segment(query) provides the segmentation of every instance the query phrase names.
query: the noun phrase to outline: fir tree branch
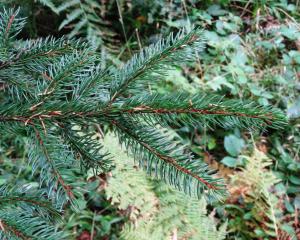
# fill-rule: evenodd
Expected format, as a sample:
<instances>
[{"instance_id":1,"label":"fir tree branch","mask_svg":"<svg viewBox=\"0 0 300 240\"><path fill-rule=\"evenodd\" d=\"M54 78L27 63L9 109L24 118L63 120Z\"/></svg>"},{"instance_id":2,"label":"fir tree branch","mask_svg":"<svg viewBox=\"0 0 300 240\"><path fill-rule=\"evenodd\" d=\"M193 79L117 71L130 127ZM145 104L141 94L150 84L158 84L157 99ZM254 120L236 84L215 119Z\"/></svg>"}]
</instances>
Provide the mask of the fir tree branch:
<instances>
[{"instance_id":1,"label":"fir tree branch","mask_svg":"<svg viewBox=\"0 0 300 240\"><path fill-rule=\"evenodd\" d=\"M28 158L33 173L37 172L40 176L40 185L47 188L46 197L54 199L55 206L61 208L69 200L73 201L78 192L77 178L74 173L81 166L86 170L92 168L101 171L110 170L110 161L95 138L95 130L91 127L95 122L110 126L118 133L119 140L131 151L135 158L147 172L192 195L196 195L200 198L204 194L207 198L220 199L226 195L226 189L222 179L215 178L214 171L209 170L207 165L199 160L194 160L186 147L169 134L170 129L160 127L167 124L186 124L194 126L201 124L216 124L226 127L234 126L252 128L262 126L269 126L273 128L281 128L287 122L284 114L276 109L210 95L178 93L164 96L159 94L148 95L145 91L145 85L166 75L166 70L191 60L203 47L202 32L198 29L188 32L182 31L176 36L171 35L165 40L161 40L138 53L120 69L109 67L105 71L100 68L98 55L83 43L52 38L24 41L16 41L15 37L24 24L22 19L18 18L13 10L1 14L0 31L0 77L1 81L0 124L1 133L21 136L28 141ZM48 226L47 221L35 215L37 211L42 214L47 207L46 202L20 194L0 195L1 204L0 215L1 223L0 238L18 235L18 231L26 237L37 239L58 239L54 235L55 229ZM17 209L12 209L9 203L14 203Z\"/></svg>"},{"instance_id":2,"label":"fir tree branch","mask_svg":"<svg viewBox=\"0 0 300 240\"><path fill-rule=\"evenodd\" d=\"M114 120L110 121L116 128L120 142L125 144L126 147L129 148L134 155L135 159L139 159L140 165L147 170L148 174L152 174L153 168L156 177L159 177L179 189L187 192L192 195L195 194L199 197L203 192L207 192L208 197L215 199L220 199L226 192L224 185L220 179L214 178L208 174L207 166L202 164L192 159L190 155L184 153L182 147L176 145L168 146L165 144L171 140L162 132L159 132L155 129L148 126L142 125L136 122L131 122L123 118L124 119ZM195 184L195 189L190 189L194 182ZM149 154L144 154L143 152L147 152ZM192 193L196 189L196 193Z\"/></svg>"},{"instance_id":3,"label":"fir tree branch","mask_svg":"<svg viewBox=\"0 0 300 240\"><path fill-rule=\"evenodd\" d=\"M128 115L134 117L140 117L146 119L157 119L156 123L162 120L174 123L179 121L184 124L193 124L197 122L203 124L213 123L226 127L234 127L258 128L266 126L273 128L283 128L287 123L285 115L278 109L272 108L268 106L262 106L254 103L231 99L226 99L220 96L215 95L199 94L192 95L184 93L175 93L167 96L158 94L148 94L138 95L115 103L108 109L99 107L98 105L87 107L85 102L73 104L74 103L57 102L40 109L40 113L34 114L30 112L25 115L0 116L0 121L19 121L28 124L36 120L61 121L68 119L74 120L79 119L93 121L92 119L100 119L104 117L113 117L119 115ZM29 110L37 109L35 105L32 105ZM74 111L77 107L80 111Z\"/></svg>"},{"instance_id":4,"label":"fir tree branch","mask_svg":"<svg viewBox=\"0 0 300 240\"><path fill-rule=\"evenodd\" d=\"M131 88L134 82L138 80L149 81L155 73L162 75L165 75L165 70L173 66L181 63L181 61L187 62L195 53L200 51L203 47L203 38L201 30L196 29L186 33L183 31L179 32L175 37L171 34L166 40L162 39L155 44L143 49L138 55L134 55L132 59L124 65L124 67L116 72L114 76L115 80L112 81L111 86L111 98L107 106L109 106L123 93Z\"/></svg>"},{"instance_id":5,"label":"fir tree branch","mask_svg":"<svg viewBox=\"0 0 300 240\"><path fill-rule=\"evenodd\" d=\"M38 210L41 214L45 216L51 214L51 218L54 217L60 217L58 210L54 208L51 202L45 199L45 195L43 191L33 189L29 189L25 187L18 188L6 185L2 185L0 188L0 207L2 208L7 206L11 207L14 205L20 207L26 211L32 209L36 212Z\"/></svg>"},{"instance_id":6,"label":"fir tree branch","mask_svg":"<svg viewBox=\"0 0 300 240\"><path fill-rule=\"evenodd\" d=\"M5 68L12 67L21 67L26 68L26 64L30 65L33 61L39 60L40 65L44 64L45 66L54 62L54 60L59 59L65 54L69 54L76 50L81 50L87 47L83 42L81 45L79 41L64 40L64 38L56 39L52 37L48 37L44 39L40 38L35 40L28 40L20 44L17 49L11 52L10 60L0 62L0 70Z\"/></svg>"},{"instance_id":7,"label":"fir tree branch","mask_svg":"<svg viewBox=\"0 0 300 240\"><path fill-rule=\"evenodd\" d=\"M7 203L12 204L12 203L23 202L31 204L37 206L48 208L50 208L50 206L49 202L45 201L36 201L36 200L29 197L23 196L0 196L0 201L1 201L0 205Z\"/></svg>"},{"instance_id":8,"label":"fir tree branch","mask_svg":"<svg viewBox=\"0 0 300 240\"><path fill-rule=\"evenodd\" d=\"M44 73L44 75L49 81L45 90L41 94L43 98L39 101L43 101L51 95L56 94L60 94L59 87L63 88L63 94L66 94L66 89L68 85L68 80L73 80L74 75L79 74L85 66L87 66L92 63L96 59L90 55L90 50L86 50L82 52L75 52L71 55L62 57L58 63L53 65L49 68L48 73ZM77 84L72 81L71 84ZM73 92L73 88L72 89Z\"/></svg>"},{"instance_id":9,"label":"fir tree branch","mask_svg":"<svg viewBox=\"0 0 300 240\"><path fill-rule=\"evenodd\" d=\"M67 235L61 232L57 231L53 225L46 221L41 217L35 216L34 213L24 212L18 210L14 210L7 208L0 211L0 239L14 239L31 240L35 240L42 239L49 240L66 239Z\"/></svg>"},{"instance_id":10,"label":"fir tree branch","mask_svg":"<svg viewBox=\"0 0 300 240\"><path fill-rule=\"evenodd\" d=\"M135 96L125 100L114 109L112 110L120 113L127 114L132 116L137 115L147 118L148 115L153 118L158 118L160 121L166 119L173 123L179 120L180 121L185 124L193 124L197 121L201 123L208 124L211 122L225 127L232 126L252 128L259 128L265 126L273 128L282 128L287 124L286 116L278 109L258 105L253 102L248 102L230 99L226 99L221 96L214 95L200 94L191 95L184 93L175 93L170 95L152 94L149 95L145 94ZM165 114L169 118L164 118Z\"/></svg>"},{"instance_id":11,"label":"fir tree branch","mask_svg":"<svg viewBox=\"0 0 300 240\"><path fill-rule=\"evenodd\" d=\"M0 14L0 20L1 18L0 25L0 48L7 50L5 51L1 51L1 55L4 52L8 53L7 52L8 45L10 44L10 40L14 39L19 32L21 31L25 24L24 18L15 17L18 15L20 9L15 10L11 9L7 10L3 9ZM3 64L1 61L0 64L0 68L1 68ZM0 57L2 57L6 58L7 56L4 55Z\"/></svg>"},{"instance_id":12,"label":"fir tree branch","mask_svg":"<svg viewBox=\"0 0 300 240\"><path fill-rule=\"evenodd\" d=\"M41 148L43 154L47 162L47 165L40 167L44 168L48 165L49 166L52 173L56 180L64 190L67 195L69 198L71 200L75 198L72 188L68 183L66 183L58 168L57 169L57 164L52 158L49 153L48 148L42 136L41 131L37 130L36 127L33 126L34 131L37 141L38 139L39 146L37 147ZM54 152L57 158L60 158L61 156L64 152ZM54 137L50 135L52 134L48 134L47 138L49 142L49 138ZM36 157L34 155L30 157L32 158ZM64 169L68 168L64 165ZM37 161L34 159L32 159L32 161ZM47 169L48 174L49 173L49 169ZM62 167L60 162L60 167ZM51 147L55 146L55 144ZM42 176L43 178L46 176ZM62 150L61 148L60 151ZM60 154L59 156L57 155Z\"/></svg>"},{"instance_id":13,"label":"fir tree branch","mask_svg":"<svg viewBox=\"0 0 300 240\"><path fill-rule=\"evenodd\" d=\"M5 234L9 234L9 236L11 232L14 236L15 236L23 240L31 240L32 238L32 236L27 236L24 234L14 226L9 225L9 223L7 223L3 220L0 219L0 231L5 232L3 233ZM1 232L0 233L0 238L1 236ZM8 235L5 237L9 237Z\"/></svg>"},{"instance_id":14,"label":"fir tree branch","mask_svg":"<svg viewBox=\"0 0 300 240\"><path fill-rule=\"evenodd\" d=\"M81 166L86 170L93 169L96 175L102 172L107 172L111 169L112 163L108 153L103 152L103 148L99 141L95 137L95 132L90 133L86 133L82 131L78 130L72 130L69 128L65 127L61 132L63 137L68 145L73 149L76 154L80 159Z\"/></svg>"}]
</instances>

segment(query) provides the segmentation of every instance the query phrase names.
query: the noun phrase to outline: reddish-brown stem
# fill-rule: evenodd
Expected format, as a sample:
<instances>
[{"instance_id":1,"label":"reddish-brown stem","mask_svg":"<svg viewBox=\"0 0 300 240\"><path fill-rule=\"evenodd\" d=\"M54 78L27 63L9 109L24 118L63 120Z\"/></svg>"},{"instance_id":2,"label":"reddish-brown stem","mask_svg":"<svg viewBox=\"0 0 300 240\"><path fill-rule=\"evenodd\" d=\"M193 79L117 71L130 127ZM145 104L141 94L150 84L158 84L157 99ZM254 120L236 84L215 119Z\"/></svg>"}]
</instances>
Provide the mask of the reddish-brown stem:
<instances>
[{"instance_id":1,"label":"reddish-brown stem","mask_svg":"<svg viewBox=\"0 0 300 240\"><path fill-rule=\"evenodd\" d=\"M26 236L21 232L15 228L6 223L5 221L0 219L0 229L4 232L10 232L12 233L19 238L21 238L23 240L30 240L31 238Z\"/></svg>"},{"instance_id":2,"label":"reddish-brown stem","mask_svg":"<svg viewBox=\"0 0 300 240\"><path fill-rule=\"evenodd\" d=\"M217 110L197 109L193 108L177 109L161 109L163 108L158 109L152 108L144 105L142 106L136 107L131 109L123 110L120 111L131 114L153 113L160 114L188 114L195 113L205 115L216 115L233 116L251 118L261 119L265 121L269 124L272 124L271 120L273 119L272 115L263 115L265 116L253 115L244 113L227 111L223 110Z\"/></svg>"},{"instance_id":3,"label":"reddish-brown stem","mask_svg":"<svg viewBox=\"0 0 300 240\"><path fill-rule=\"evenodd\" d=\"M214 115L232 116L250 118L256 119L260 119L264 121L271 126L273 118L272 114L257 115L238 112L234 112L222 110L212 110L191 108L179 109L174 109L152 108L144 105L142 106L136 107L129 109L112 110L113 113L117 113L124 114L124 113L131 114L154 114L152 113L159 114L191 114ZM36 114L29 116L18 116L20 115L12 116L0 116L0 121L16 121L23 122L27 124L36 119L40 120L47 119L55 118L76 117L80 118L91 117L95 117L103 115L107 115L109 113L106 109L105 111L93 112L72 112L64 115L61 111L52 111L45 113ZM31 110L35 110L35 105L29 109Z\"/></svg>"},{"instance_id":4,"label":"reddish-brown stem","mask_svg":"<svg viewBox=\"0 0 300 240\"><path fill-rule=\"evenodd\" d=\"M45 156L48 161L51 165L55 175L56 176L58 181L62 186L64 190L65 190L67 194L70 198L74 198L74 195L72 191L72 187L65 183L62 177L59 173L60 172L56 171L54 164L48 153L47 148L46 148L42 139L40 135L40 134L36 128L34 128L36 136L39 141L40 145L41 145Z\"/></svg>"},{"instance_id":5,"label":"reddish-brown stem","mask_svg":"<svg viewBox=\"0 0 300 240\"><path fill-rule=\"evenodd\" d=\"M15 18L15 17L14 13L10 18L6 29L6 38L9 32L13 22Z\"/></svg>"}]
</instances>

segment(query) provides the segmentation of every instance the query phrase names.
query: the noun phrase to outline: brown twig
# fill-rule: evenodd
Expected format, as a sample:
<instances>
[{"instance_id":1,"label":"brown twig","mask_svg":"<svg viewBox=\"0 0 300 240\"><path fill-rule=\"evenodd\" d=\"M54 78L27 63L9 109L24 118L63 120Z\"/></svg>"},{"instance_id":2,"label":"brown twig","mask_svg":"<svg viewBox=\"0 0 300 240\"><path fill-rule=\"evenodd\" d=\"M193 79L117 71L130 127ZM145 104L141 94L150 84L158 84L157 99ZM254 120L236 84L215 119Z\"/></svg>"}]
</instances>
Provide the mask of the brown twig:
<instances>
[{"instance_id":1,"label":"brown twig","mask_svg":"<svg viewBox=\"0 0 300 240\"><path fill-rule=\"evenodd\" d=\"M23 240L31 240L31 238L26 236L21 232L15 228L9 225L3 220L0 219L0 229L4 232L11 232L16 236L19 238L21 238Z\"/></svg>"},{"instance_id":2,"label":"brown twig","mask_svg":"<svg viewBox=\"0 0 300 240\"><path fill-rule=\"evenodd\" d=\"M40 145L41 145L45 156L48 161L52 167L53 170L55 175L56 175L58 181L62 186L63 188L66 192L69 197L73 199L74 197L74 195L72 191L72 187L64 182L63 178L62 177L59 173L60 172L56 171L53 161L50 157L48 153L48 152L47 148L46 148L38 130L34 127L35 132L36 136L39 141Z\"/></svg>"}]
</instances>

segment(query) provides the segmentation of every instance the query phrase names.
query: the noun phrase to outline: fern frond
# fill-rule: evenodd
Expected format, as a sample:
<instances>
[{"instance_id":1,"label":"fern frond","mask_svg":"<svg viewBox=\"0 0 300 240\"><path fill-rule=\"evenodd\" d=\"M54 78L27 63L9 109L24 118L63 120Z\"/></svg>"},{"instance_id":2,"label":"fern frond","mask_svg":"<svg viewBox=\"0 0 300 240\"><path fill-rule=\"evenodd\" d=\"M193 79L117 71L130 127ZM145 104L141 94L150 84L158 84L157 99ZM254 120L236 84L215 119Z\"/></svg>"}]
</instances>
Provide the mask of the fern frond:
<instances>
[{"instance_id":1,"label":"fern frond","mask_svg":"<svg viewBox=\"0 0 300 240\"><path fill-rule=\"evenodd\" d=\"M279 218L281 210L279 206L279 201L275 194L272 191L275 185L280 181L271 171L267 169L272 163L273 165L272 159L268 158L265 154L254 148L254 152L252 156L244 156L248 161L245 169L240 173L236 176L232 177L234 184L240 184L244 187L246 186L248 190L245 197L245 202L253 204L252 212L253 216L257 221L261 223L263 230L268 237L274 237L279 239L281 235L280 231L281 222Z\"/></svg>"},{"instance_id":2,"label":"fern frond","mask_svg":"<svg viewBox=\"0 0 300 240\"><path fill-rule=\"evenodd\" d=\"M70 0L72 1L63 2L62 4L57 7L57 11L60 12L64 11L68 9L73 6L80 4L81 1L79 0Z\"/></svg>"},{"instance_id":3,"label":"fern frond","mask_svg":"<svg viewBox=\"0 0 300 240\"><path fill-rule=\"evenodd\" d=\"M133 163L133 159L123 150L118 142L118 138L111 133L110 132L101 142L105 149L110 151L113 158L115 160L116 168L112 170L112 176L108 180L108 185L105 191L106 198L110 200L112 204L117 205L119 209L124 210L129 209L133 206L137 209L129 213L129 217L131 221L137 221L141 215L149 217L156 213L157 213L156 205L158 201L157 197L153 191L153 186L154 182L150 182L145 173L136 168Z\"/></svg>"},{"instance_id":4,"label":"fern frond","mask_svg":"<svg viewBox=\"0 0 300 240\"><path fill-rule=\"evenodd\" d=\"M108 38L115 35L107 26L107 22L102 19L100 15L101 7L98 1L93 0L85 1L75 0L67 1L55 2L48 0L40 0L41 4L48 6L51 10L57 14L61 14L63 13L66 15L64 20L60 23L59 30L60 30L66 27L72 28L72 31L68 34L68 38L72 38L76 36L81 36L83 35L94 48L98 48L104 41L112 41Z\"/></svg>"},{"instance_id":5,"label":"fern frond","mask_svg":"<svg viewBox=\"0 0 300 240\"><path fill-rule=\"evenodd\" d=\"M111 134L108 134L103 141L105 148L110 150L116 162L117 168L112 171L112 176L108 179L108 183L105 191L107 198L117 205L119 209L124 211L129 212L130 221L126 223L121 233L121 239L128 240L147 240L170 239L176 230L178 239L205 240L218 240L225 239L226 233L226 223L218 228L212 218L207 216L206 203L202 197L200 200L193 199L175 190L160 182L151 180L145 176L145 173L140 171L133 165L131 157L127 156L118 143L118 139Z\"/></svg>"},{"instance_id":6,"label":"fern frond","mask_svg":"<svg viewBox=\"0 0 300 240\"><path fill-rule=\"evenodd\" d=\"M170 188L166 184L152 180L146 177L144 172L142 172L133 165L131 157L127 155L121 148L116 137L109 133L103 140L104 148L109 149L116 162L117 168L112 171L112 176L108 179L108 183L105 191L107 198L121 210L128 212L129 219L124 226L120 238L126 240L146 240L169 239L174 235L174 231L176 231L178 239L207 240L220 240L225 239L226 233L226 223L218 228L212 217L207 216L206 203L204 199L197 200L186 196L182 193Z\"/></svg>"},{"instance_id":7,"label":"fern frond","mask_svg":"<svg viewBox=\"0 0 300 240\"><path fill-rule=\"evenodd\" d=\"M45 6L49 7L52 11L56 13L58 12L54 3L52 0L36 0Z\"/></svg>"}]
</instances>

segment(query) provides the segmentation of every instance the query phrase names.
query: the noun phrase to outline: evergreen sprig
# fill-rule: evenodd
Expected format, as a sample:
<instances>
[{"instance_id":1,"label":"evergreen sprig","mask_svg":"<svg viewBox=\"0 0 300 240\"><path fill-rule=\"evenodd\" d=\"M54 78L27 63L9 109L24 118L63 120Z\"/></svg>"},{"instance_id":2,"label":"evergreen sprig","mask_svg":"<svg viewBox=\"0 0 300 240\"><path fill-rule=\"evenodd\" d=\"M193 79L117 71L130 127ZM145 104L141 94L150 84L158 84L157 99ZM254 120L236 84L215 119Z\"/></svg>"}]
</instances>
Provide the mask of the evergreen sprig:
<instances>
[{"instance_id":1,"label":"evergreen sprig","mask_svg":"<svg viewBox=\"0 0 300 240\"><path fill-rule=\"evenodd\" d=\"M53 207L50 201L46 199L44 191L29 188L25 186L17 188L14 186L1 185L0 188L0 207L10 207L14 205L19 207L24 210L32 212L36 211L40 212L40 214L49 218L59 217L59 211Z\"/></svg>"},{"instance_id":2,"label":"evergreen sprig","mask_svg":"<svg viewBox=\"0 0 300 240\"><path fill-rule=\"evenodd\" d=\"M182 92L163 95L158 93L137 95L120 102L120 105L114 109L118 113L128 115L132 117L141 116L155 123L159 122L188 124L191 125L196 125L200 122L209 126L217 125L226 128L237 126L252 129L265 127L276 128L274 129L282 128L285 124L285 116L280 110L272 108L269 106L261 106L249 101L240 101L229 99L225 99L224 97L211 94L190 94Z\"/></svg>"},{"instance_id":3,"label":"evergreen sprig","mask_svg":"<svg viewBox=\"0 0 300 240\"><path fill-rule=\"evenodd\" d=\"M16 35L23 27L24 21L16 16L19 11L5 10L1 14L0 34L0 50L1 54L0 65L0 135L17 134L28 140L28 158L33 171L40 174L40 184L48 190L44 193L54 201L56 207L61 208L67 200L73 202L80 189L76 183L76 170L92 168L96 174L103 171L109 171L112 166L111 160L107 153L103 152L101 144L95 138L97 126L108 126L118 134L120 140L147 172L190 194L200 196L204 195L212 199L221 199L226 193L223 181L215 176L215 171L210 170L207 165L198 159L193 159L187 148L176 141L168 134L168 126L176 124L203 124L252 128L261 126L265 127L280 128L285 124L285 115L278 110L238 100L227 100L222 97L200 94L192 95L183 92L164 96L156 93L149 94L144 86L162 78L169 68L190 60L204 48L202 30L182 31L175 36L171 35L146 48L136 55L120 69L115 68L101 69L99 57L93 49L80 42L52 38L24 41L16 39ZM32 216L34 220L28 221L28 215L23 216L18 208L13 221L3 208L0 212L0 219L5 222L0 229L0 234L13 234L17 237L31 235L36 232L18 225L24 221L35 226L38 217ZM53 239L46 232L42 239Z\"/></svg>"},{"instance_id":4,"label":"evergreen sprig","mask_svg":"<svg viewBox=\"0 0 300 240\"><path fill-rule=\"evenodd\" d=\"M60 217L59 212L45 196L45 192L24 186L19 188L6 186L0 186L0 239L63 239L66 235L56 230L54 223Z\"/></svg>"},{"instance_id":5,"label":"evergreen sprig","mask_svg":"<svg viewBox=\"0 0 300 240\"><path fill-rule=\"evenodd\" d=\"M189 32L183 30L175 35L171 34L166 39L162 39L155 43L143 49L140 53L133 56L131 60L126 63L121 69L115 71L111 82L110 93L110 103L115 101L122 93L131 91L136 92L140 90L140 87L146 84L151 84L165 76L166 71L172 67L180 65L194 59L195 54L199 53L204 47L204 38L201 30L196 29Z\"/></svg>"},{"instance_id":6,"label":"evergreen sprig","mask_svg":"<svg viewBox=\"0 0 300 240\"><path fill-rule=\"evenodd\" d=\"M214 171L209 171L207 165L202 162L203 161L193 159L190 153L186 153L186 148L176 141L165 131L160 131L155 128L140 123L130 119L124 119L117 120L113 120L112 123L114 126L121 143L123 143L127 149L130 149L140 166L145 169L147 173L163 180L180 190L200 198L204 192L210 197L217 199L221 199L226 194L224 183L222 179L214 178Z\"/></svg>"},{"instance_id":7,"label":"evergreen sprig","mask_svg":"<svg viewBox=\"0 0 300 240\"><path fill-rule=\"evenodd\" d=\"M18 210L14 209L13 211L9 211L9 210L5 208L0 210L0 239L20 240L18 239L27 240L32 239L36 240L43 239L53 240L60 239L66 239L66 235L61 232L57 231L54 225L49 225L49 223L41 217L35 215L37 214L29 214L22 210Z\"/></svg>"}]
</instances>

